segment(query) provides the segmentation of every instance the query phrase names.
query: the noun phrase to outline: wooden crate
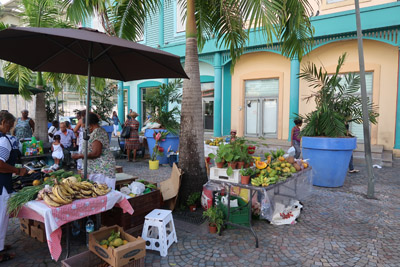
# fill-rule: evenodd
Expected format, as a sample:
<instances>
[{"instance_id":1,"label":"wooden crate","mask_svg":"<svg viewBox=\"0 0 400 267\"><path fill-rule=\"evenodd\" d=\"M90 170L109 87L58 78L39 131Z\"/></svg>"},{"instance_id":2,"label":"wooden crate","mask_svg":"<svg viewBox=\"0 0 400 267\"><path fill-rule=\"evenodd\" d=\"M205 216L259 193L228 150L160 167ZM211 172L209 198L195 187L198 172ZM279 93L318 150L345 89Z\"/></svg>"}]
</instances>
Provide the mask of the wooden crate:
<instances>
[{"instance_id":1,"label":"wooden crate","mask_svg":"<svg viewBox=\"0 0 400 267\"><path fill-rule=\"evenodd\" d=\"M85 252L78 254L67 259L61 261L62 265L62 267L77 267L75 266L84 267L107 267L110 265L109 264L105 262L99 257L97 255L90 251L85 251ZM131 261L126 265L122 267L144 267L145 258L141 258L133 261Z\"/></svg>"},{"instance_id":2,"label":"wooden crate","mask_svg":"<svg viewBox=\"0 0 400 267\"><path fill-rule=\"evenodd\" d=\"M134 211L133 216L128 213L123 213L122 209L118 207L114 207L114 208L106 212L102 213L102 224L106 226L111 226L116 224L120 226L125 230L127 230L135 227L144 224L145 216L149 213L154 209L160 208L161 196L160 190L157 189L147 194L128 199Z\"/></svg>"}]
</instances>

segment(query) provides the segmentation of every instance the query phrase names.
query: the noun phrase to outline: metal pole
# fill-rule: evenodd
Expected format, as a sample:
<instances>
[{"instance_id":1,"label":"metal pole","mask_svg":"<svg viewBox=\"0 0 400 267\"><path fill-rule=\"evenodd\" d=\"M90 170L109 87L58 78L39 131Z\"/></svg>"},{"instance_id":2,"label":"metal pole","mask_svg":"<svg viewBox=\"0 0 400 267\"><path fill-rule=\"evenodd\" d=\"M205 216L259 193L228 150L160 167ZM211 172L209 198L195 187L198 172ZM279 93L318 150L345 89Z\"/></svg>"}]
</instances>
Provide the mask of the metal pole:
<instances>
[{"instance_id":1,"label":"metal pole","mask_svg":"<svg viewBox=\"0 0 400 267\"><path fill-rule=\"evenodd\" d=\"M91 42L89 51L88 68L88 85L87 89L86 106L85 122L84 143L84 178L87 179L87 170L88 150L89 130L89 124L88 124L90 109L90 105L91 79L91 65L93 60L92 57L92 51L93 45Z\"/></svg>"},{"instance_id":2,"label":"metal pole","mask_svg":"<svg viewBox=\"0 0 400 267\"><path fill-rule=\"evenodd\" d=\"M364 56L362 35L360 15L359 0L355 0L355 10L356 14L357 34L358 45L359 59L360 71L361 93L362 100L363 122L364 145L366 164L367 165L368 181L367 198L374 198L374 194L375 178L373 172L372 166L371 145L369 126L369 114L367 102L366 82L365 77L365 67Z\"/></svg>"}]
</instances>

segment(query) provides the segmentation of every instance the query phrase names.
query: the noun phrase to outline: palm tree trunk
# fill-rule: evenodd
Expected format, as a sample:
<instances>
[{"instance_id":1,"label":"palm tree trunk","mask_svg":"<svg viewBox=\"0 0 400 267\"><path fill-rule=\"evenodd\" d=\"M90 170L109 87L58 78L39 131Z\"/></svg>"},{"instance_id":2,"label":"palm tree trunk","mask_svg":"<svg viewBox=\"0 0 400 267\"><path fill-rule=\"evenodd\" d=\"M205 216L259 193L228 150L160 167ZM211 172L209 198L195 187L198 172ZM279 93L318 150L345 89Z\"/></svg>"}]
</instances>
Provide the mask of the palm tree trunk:
<instances>
[{"instance_id":1,"label":"palm tree trunk","mask_svg":"<svg viewBox=\"0 0 400 267\"><path fill-rule=\"evenodd\" d=\"M203 184L207 182L204 157L204 135L202 109L200 76L199 69L197 41L197 33L194 12L194 6L195 0L187 0L186 44L185 70L190 79L185 79L183 83L183 92L181 110L181 118L180 141L179 149L180 153L179 158L179 167L184 171L179 195L180 203L185 203L190 193L202 191Z\"/></svg>"},{"instance_id":2,"label":"palm tree trunk","mask_svg":"<svg viewBox=\"0 0 400 267\"><path fill-rule=\"evenodd\" d=\"M35 128L34 135L37 139L43 141L41 142L46 143L48 142L47 127L47 115L45 106L45 93L40 93L36 95L35 120ZM43 89L43 84L42 73L38 72L36 84L37 84L36 88Z\"/></svg>"}]
</instances>

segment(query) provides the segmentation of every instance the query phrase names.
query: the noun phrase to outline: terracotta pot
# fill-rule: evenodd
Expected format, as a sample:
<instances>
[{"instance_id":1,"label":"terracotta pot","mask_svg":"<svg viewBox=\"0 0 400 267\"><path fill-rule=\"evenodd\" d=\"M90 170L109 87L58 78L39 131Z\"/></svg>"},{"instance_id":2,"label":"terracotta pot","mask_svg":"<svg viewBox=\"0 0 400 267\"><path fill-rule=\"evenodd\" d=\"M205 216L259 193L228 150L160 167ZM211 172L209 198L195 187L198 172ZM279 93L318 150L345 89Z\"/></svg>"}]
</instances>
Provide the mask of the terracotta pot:
<instances>
[{"instance_id":1,"label":"terracotta pot","mask_svg":"<svg viewBox=\"0 0 400 267\"><path fill-rule=\"evenodd\" d=\"M216 163L217 168L223 168L224 166L224 162L222 161L223 162Z\"/></svg>"},{"instance_id":2,"label":"terracotta pot","mask_svg":"<svg viewBox=\"0 0 400 267\"><path fill-rule=\"evenodd\" d=\"M236 167L237 169L241 169L243 166L244 168L245 162L239 161L241 162L237 162L237 166Z\"/></svg>"},{"instance_id":3,"label":"terracotta pot","mask_svg":"<svg viewBox=\"0 0 400 267\"><path fill-rule=\"evenodd\" d=\"M249 185L250 176L241 176L241 184L247 185L248 183Z\"/></svg>"},{"instance_id":4,"label":"terracotta pot","mask_svg":"<svg viewBox=\"0 0 400 267\"><path fill-rule=\"evenodd\" d=\"M195 212L196 210L196 205L191 205L190 207L189 205L190 212Z\"/></svg>"},{"instance_id":5,"label":"terracotta pot","mask_svg":"<svg viewBox=\"0 0 400 267\"><path fill-rule=\"evenodd\" d=\"M209 224L209 232L213 234L217 233L217 228L215 224Z\"/></svg>"},{"instance_id":6,"label":"terracotta pot","mask_svg":"<svg viewBox=\"0 0 400 267\"><path fill-rule=\"evenodd\" d=\"M244 168L249 168L250 167L250 163L245 163Z\"/></svg>"},{"instance_id":7,"label":"terracotta pot","mask_svg":"<svg viewBox=\"0 0 400 267\"><path fill-rule=\"evenodd\" d=\"M236 162L228 162L228 167L232 167L230 168L235 169L237 164Z\"/></svg>"}]
</instances>

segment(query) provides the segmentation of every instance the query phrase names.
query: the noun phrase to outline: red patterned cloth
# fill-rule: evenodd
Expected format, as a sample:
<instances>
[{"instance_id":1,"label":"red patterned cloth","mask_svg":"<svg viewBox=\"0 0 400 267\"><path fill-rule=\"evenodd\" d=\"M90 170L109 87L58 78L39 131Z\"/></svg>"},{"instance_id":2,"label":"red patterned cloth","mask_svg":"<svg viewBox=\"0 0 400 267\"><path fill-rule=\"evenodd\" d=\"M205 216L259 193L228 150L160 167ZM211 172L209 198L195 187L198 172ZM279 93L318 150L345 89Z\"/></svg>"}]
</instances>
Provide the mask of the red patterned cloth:
<instances>
[{"instance_id":1,"label":"red patterned cloth","mask_svg":"<svg viewBox=\"0 0 400 267\"><path fill-rule=\"evenodd\" d=\"M70 204L59 207L50 207L43 201L30 201L24 205L18 215L19 218L26 218L44 222L45 226L46 236L48 245L52 258L57 261L62 253L61 239L62 233L61 226L68 223L79 219L85 217L103 212L110 209L116 205L122 208L124 212L128 212L129 214L133 214L133 208L122 193L112 190L111 192L104 196L94 198L75 200Z\"/></svg>"},{"instance_id":2,"label":"red patterned cloth","mask_svg":"<svg viewBox=\"0 0 400 267\"><path fill-rule=\"evenodd\" d=\"M133 119L130 119L125 122L125 126L129 126L130 128L130 137L125 139L125 149L133 150L142 148L141 147L139 137L138 128L139 130L139 123L137 120Z\"/></svg>"}]
</instances>

